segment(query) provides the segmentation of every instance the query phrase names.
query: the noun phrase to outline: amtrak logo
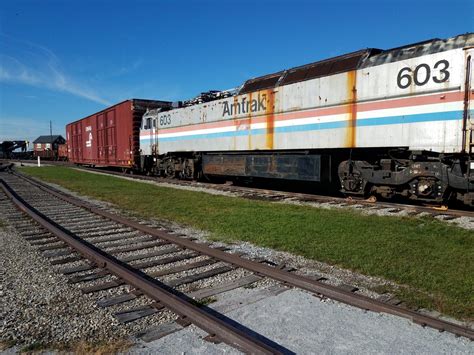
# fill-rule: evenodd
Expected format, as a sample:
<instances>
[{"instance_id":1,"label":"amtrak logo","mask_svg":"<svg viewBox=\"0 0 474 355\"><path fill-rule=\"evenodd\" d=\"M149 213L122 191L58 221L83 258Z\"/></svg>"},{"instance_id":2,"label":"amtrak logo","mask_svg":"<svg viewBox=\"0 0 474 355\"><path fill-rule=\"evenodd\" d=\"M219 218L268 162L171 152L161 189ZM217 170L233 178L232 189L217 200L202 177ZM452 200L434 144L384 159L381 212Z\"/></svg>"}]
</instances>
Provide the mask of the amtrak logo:
<instances>
[{"instance_id":1,"label":"amtrak logo","mask_svg":"<svg viewBox=\"0 0 474 355\"><path fill-rule=\"evenodd\" d=\"M262 94L261 96L259 93L257 99L253 99L248 102L247 97L241 97L243 98L239 101L234 102L229 104L229 101L225 101L224 104L223 112L222 116L231 115L235 115L248 113L252 113L266 110L266 102L267 94Z\"/></svg>"}]
</instances>

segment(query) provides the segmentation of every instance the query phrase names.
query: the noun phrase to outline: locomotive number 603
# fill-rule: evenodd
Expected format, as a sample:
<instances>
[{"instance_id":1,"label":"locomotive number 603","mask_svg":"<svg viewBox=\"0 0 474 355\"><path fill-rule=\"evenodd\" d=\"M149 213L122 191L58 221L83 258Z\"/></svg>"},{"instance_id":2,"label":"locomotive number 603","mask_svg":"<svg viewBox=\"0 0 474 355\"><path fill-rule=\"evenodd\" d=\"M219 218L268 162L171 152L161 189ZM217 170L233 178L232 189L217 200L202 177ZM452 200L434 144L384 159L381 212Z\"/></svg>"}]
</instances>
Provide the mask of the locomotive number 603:
<instances>
[{"instance_id":1,"label":"locomotive number 603","mask_svg":"<svg viewBox=\"0 0 474 355\"><path fill-rule=\"evenodd\" d=\"M431 70L429 64L423 63L415 67L414 71L409 67L405 67L400 70L397 77L397 84L399 88L404 89L408 88L412 83L412 79L416 86L422 86L428 83L431 77ZM449 66L449 62L446 60L440 60L433 65L434 70L439 69L439 76L433 76L432 78L435 83L442 83L448 80L450 76L450 74L448 70Z\"/></svg>"}]
</instances>

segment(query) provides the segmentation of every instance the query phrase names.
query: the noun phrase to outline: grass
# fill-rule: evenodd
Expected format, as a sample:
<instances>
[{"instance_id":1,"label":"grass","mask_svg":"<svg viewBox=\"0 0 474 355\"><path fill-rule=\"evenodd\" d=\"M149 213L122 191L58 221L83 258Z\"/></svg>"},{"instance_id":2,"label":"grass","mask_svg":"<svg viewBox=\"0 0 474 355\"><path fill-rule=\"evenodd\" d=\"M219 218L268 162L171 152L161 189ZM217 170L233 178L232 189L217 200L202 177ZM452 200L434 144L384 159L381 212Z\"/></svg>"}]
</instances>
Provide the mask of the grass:
<instances>
[{"instance_id":1,"label":"grass","mask_svg":"<svg viewBox=\"0 0 474 355\"><path fill-rule=\"evenodd\" d=\"M16 345L16 341L12 340L1 340L0 343L0 351L3 351L12 347Z\"/></svg>"},{"instance_id":2,"label":"grass","mask_svg":"<svg viewBox=\"0 0 474 355\"><path fill-rule=\"evenodd\" d=\"M125 339L109 339L109 340L90 342L83 340L74 343L62 344L50 344L39 342L32 343L22 347L20 351L22 353L35 353L51 351L53 352L58 351L61 353L86 354L102 355L123 353L134 344L130 341ZM1 350L3 350L15 345L15 342L10 342L8 347Z\"/></svg>"},{"instance_id":3,"label":"grass","mask_svg":"<svg viewBox=\"0 0 474 355\"><path fill-rule=\"evenodd\" d=\"M75 344L66 350L75 354L92 354L97 355L114 354L125 353L133 344L130 340L118 339L116 340L110 340L94 343L90 343L85 341L81 341Z\"/></svg>"},{"instance_id":4,"label":"grass","mask_svg":"<svg viewBox=\"0 0 474 355\"><path fill-rule=\"evenodd\" d=\"M213 238L228 242L248 241L259 245L289 252L357 271L364 274L382 277L407 286L415 292L400 291L409 303L434 309L459 318L474 320L474 233L436 220L430 217L424 218L365 216L356 211L346 210L327 210L222 196L209 195L205 193L172 189L59 167L25 168L21 171L63 186L84 195L111 202L120 207L143 216L170 220L210 232Z\"/></svg>"},{"instance_id":5,"label":"grass","mask_svg":"<svg viewBox=\"0 0 474 355\"><path fill-rule=\"evenodd\" d=\"M50 347L50 346L44 343L40 342L36 342L27 345L21 348L21 352L24 353L31 353L43 351L51 348Z\"/></svg>"},{"instance_id":6,"label":"grass","mask_svg":"<svg viewBox=\"0 0 474 355\"><path fill-rule=\"evenodd\" d=\"M208 305L213 303L217 301L217 298L213 297L209 297L199 300L193 300L193 303L199 307L207 306Z\"/></svg>"}]
</instances>

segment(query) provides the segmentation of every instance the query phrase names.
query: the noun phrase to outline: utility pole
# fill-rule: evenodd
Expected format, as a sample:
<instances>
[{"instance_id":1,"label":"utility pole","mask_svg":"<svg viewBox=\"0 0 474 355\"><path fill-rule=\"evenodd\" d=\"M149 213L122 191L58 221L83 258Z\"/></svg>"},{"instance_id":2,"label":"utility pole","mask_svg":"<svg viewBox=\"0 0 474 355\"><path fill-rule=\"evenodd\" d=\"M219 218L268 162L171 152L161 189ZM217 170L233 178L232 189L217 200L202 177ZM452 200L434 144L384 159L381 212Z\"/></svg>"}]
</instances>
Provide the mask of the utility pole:
<instances>
[{"instance_id":1,"label":"utility pole","mask_svg":"<svg viewBox=\"0 0 474 355\"><path fill-rule=\"evenodd\" d=\"M50 119L50 150L51 154L50 157L53 158L53 147L52 132L52 122Z\"/></svg>"}]
</instances>

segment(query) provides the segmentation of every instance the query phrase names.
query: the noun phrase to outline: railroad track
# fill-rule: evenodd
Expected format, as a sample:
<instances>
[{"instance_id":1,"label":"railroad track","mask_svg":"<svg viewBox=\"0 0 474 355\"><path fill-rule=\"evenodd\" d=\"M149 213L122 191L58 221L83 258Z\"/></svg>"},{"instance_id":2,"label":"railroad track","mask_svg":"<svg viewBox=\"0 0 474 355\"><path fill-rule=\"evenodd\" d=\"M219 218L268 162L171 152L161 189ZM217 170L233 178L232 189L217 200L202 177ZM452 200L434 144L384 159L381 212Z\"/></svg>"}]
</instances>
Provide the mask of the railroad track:
<instances>
[{"instance_id":1,"label":"railroad track","mask_svg":"<svg viewBox=\"0 0 474 355\"><path fill-rule=\"evenodd\" d=\"M221 315L197 304L195 300L205 299L218 293L254 283L265 278L275 280L288 287L295 287L325 297L367 310L386 313L409 319L418 324L474 339L474 331L470 328L408 309L391 300L383 301L358 294L355 287L339 287L293 273L281 266L267 264L264 260L251 260L242 255L227 253L224 248L215 248L142 222L111 213L104 209L70 196L34 179L15 173L0 172L0 184L5 195L0 198L6 216L23 234L28 241L48 256L52 265L56 265L62 273L68 276L70 283L95 282L81 289L85 293L94 293L119 287L126 284L131 286L132 290L98 300L99 307L107 307L128 302L146 296L150 301L144 306L124 309L114 315L122 322L129 322L168 309L177 314L179 323L184 326L192 323L207 332L210 341L221 341L246 352L259 353L281 353L281 347L270 340L252 335L224 320ZM197 290L187 294L180 293L177 288L182 285L240 269L245 270L248 274L231 282ZM191 271L186 276L173 279L165 284L161 281L163 277L184 271ZM24 216L10 208L6 204L13 204L42 228L34 227ZM155 266L161 266L159 270L151 271ZM172 263L184 261L177 266ZM207 267L205 271L199 271L202 267Z\"/></svg>"},{"instance_id":2,"label":"railroad track","mask_svg":"<svg viewBox=\"0 0 474 355\"><path fill-rule=\"evenodd\" d=\"M198 181L181 180L169 178L138 175L133 175L115 171L89 167L72 165L71 163L58 161L60 162L46 162L44 163L63 166L73 166L78 169L145 181L164 182L168 184L179 186L187 186L211 189L219 191L234 193L244 198L274 201L289 199L301 202L308 202L324 204L332 204L342 206L359 206L366 209L383 209L390 213L397 213L403 210L408 212L409 215L414 216L421 214L430 215L434 217L439 216L446 220L451 220L462 217L474 218L474 210L449 208L446 206L434 206L418 204L415 203L411 204L395 202L377 201L371 198L367 199L359 198L352 198L286 191L225 184L217 184L208 182ZM28 161L27 162L34 163L34 161Z\"/></svg>"}]
</instances>

